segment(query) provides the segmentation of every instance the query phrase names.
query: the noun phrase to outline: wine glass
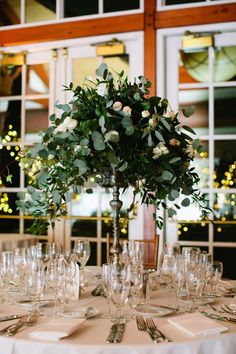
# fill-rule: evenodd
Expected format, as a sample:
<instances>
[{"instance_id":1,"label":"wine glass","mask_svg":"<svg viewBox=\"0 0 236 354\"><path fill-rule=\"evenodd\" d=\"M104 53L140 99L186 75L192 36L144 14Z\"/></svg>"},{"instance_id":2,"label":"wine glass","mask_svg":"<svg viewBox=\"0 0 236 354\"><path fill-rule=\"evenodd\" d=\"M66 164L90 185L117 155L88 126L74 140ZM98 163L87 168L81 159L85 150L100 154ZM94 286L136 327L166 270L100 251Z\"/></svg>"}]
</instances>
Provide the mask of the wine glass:
<instances>
[{"instance_id":1,"label":"wine glass","mask_svg":"<svg viewBox=\"0 0 236 354\"><path fill-rule=\"evenodd\" d=\"M32 311L35 312L39 313L39 303L42 298L44 293L45 279L45 273L43 268L41 266L41 268L28 274L26 277L25 286L26 284L26 293L28 297L32 302L33 306Z\"/></svg>"},{"instance_id":2,"label":"wine glass","mask_svg":"<svg viewBox=\"0 0 236 354\"><path fill-rule=\"evenodd\" d=\"M219 284L221 277L222 279L223 269L223 263L219 261L214 261L212 262L211 273L211 278L213 294L216 294L217 288Z\"/></svg>"},{"instance_id":3,"label":"wine glass","mask_svg":"<svg viewBox=\"0 0 236 354\"><path fill-rule=\"evenodd\" d=\"M90 244L89 240L85 239L81 240L79 240L75 241L74 245L73 252L76 257L76 259L80 264L80 285L83 286L85 285L85 281L84 270L86 264L90 256L91 252Z\"/></svg>"},{"instance_id":4,"label":"wine glass","mask_svg":"<svg viewBox=\"0 0 236 354\"><path fill-rule=\"evenodd\" d=\"M130 266L122 262L116 262L108 264L110 268L109 271L109 289L112 303L114 304L116 308L115 319L117 323L123 323L126 321L126 317L124 313L123 309L128 300L130 289Z\"/></svg>"},{"instance_id":5,"label":"wine glass","mask_svg":"<svg viewBox=\"0 0 236 354\"><path fill-rule=\"evenodd\" d=\"M46 271L46 276L45 280L47 288L53 293L54 299L54 315L58 314L59 310L59 300L62 300L63 303L65 299L65 284L66 278L65 263L56 259L49 261Z\"/></svg>"},{"instance_id":6,"label":"wine glass","mask_svg":"<svg viewBox=\"0 0 236 354\"><path fill-rule=\"evenodd\" d=\"M2 288L5 290L6 294L6 303L9 304L14 304L15 302L11 296L10 297L11 286L16 276L16 268L15 266L13 253L10 251L4 251L0 253L0 271L2 283Z\"/></svg>"}]
</instances>

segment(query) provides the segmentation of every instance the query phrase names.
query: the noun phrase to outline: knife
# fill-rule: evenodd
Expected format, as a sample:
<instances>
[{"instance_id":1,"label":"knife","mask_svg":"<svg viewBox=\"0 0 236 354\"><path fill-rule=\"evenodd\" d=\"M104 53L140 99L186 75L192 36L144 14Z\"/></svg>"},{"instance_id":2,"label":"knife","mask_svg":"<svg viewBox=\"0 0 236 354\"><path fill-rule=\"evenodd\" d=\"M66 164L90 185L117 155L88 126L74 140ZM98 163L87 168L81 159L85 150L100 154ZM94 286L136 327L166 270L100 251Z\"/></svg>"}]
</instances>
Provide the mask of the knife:
<instances>
[{"instance_id":1,"label":"knife","mask_svg":"<svg viewBox=\"0 0 236 354\"><path fill-rule=\"evenodd\" d=\"M117 331L118 330L118 326L117 324L113 324L111 327L109 334L106 340L107 343L114 343L114 339Z\"/></svg>"},{"instance_id":2,"label":"knife","mask_svg":"<svg viewBox=\"0 0 236 354\"><path fill-rule=\"evenodd\" d=\"M18 314L14 315L9 315L0 317L0 322L7 321L11 320L16 319L22 318L24 316L21 314Z\"/></svg>"},{"instance_id":3,"label":"knife","mask_svg":"<svg viewBox=\"0 0 236 354\"><path fill-rule=\"evenodd\" d=\"M170 306L161 305L157 304L150 304L151 306L156 307L162 308L165 309L174 311L178 311L178 309Z\"/></svg>"},{"instance_id":4,"label":"knife","mask_svg":"<svg viewBox=\"0 0 236 354\"><path fill-rule=\"evenodd\" d=\"M125 329L125 324L118 324L116 334L115 332L115 336L113 340L114 343L120 343L122 339L123 333Z\"/></svg>"},{"instance_id":5,"label":"knife","mask_svg":"<svg viewBox=\"0 0 236 354\"><path fill-rule=\"evenodd\" d=\"M231 322L236 323L236 318L235 318L228 316L220 315L212 313L208 313L204 311L201 311L202 314L213 319L215 319L227 322Z\"/></svg>"}]
</instances>

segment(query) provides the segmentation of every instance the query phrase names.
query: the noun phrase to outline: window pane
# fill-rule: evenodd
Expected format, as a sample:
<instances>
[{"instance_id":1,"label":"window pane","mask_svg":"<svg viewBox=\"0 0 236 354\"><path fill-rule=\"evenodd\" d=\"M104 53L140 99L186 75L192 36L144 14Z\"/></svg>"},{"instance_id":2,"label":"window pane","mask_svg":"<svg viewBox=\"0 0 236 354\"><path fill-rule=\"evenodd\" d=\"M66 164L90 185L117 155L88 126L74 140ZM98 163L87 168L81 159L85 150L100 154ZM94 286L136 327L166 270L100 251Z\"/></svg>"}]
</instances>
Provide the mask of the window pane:
<instances>
[{"instance_id":1,"label":"window pane","mask_svg":"<svg viewBox=\"0 0 236 354\"><path fill-rule=\"evenodd\" d=\"M81 85L79 86L89 85L89 82L84 78L89 78L91 79L94 74L95 71L99 65L98 58L94 57L90 57L92 58L79 58L73 59L72 64L73 65L72 70L72 79L74 87Z\"/></svg>"},{"instance_id":2,"label":"window pane","mask_svg":"<svg viewBox=\"0 0 236 354\"><path fill-rule=\"evenodd\" d=\"M22 89L21 85L22 83L22 66L18 66L10 65L11 64L7 65L1 66L0 79L0 96L14 96L21 95ZM1 65L1 60L0 63Z\"/></svg>"},{"instance_id":3,"label":"window pane","mask_svg":"<svg viewBox=\"0 0 236 354\"><path fill-rule=\"evenodd\" d=\"M215 48L214 63L214 81L218 82L220 81L224 81L235 80L236 78L236 68L235 64L236 58L236 46L226 46L228 47L223 47Z\"/></svg>"},{"instance_id":4,"label":"window pane","mask_svg":"<svg viewBox=\"0 0 236 354\"><path fill-rule=\"evenodd\" d=\"M221 223L223 224L214 224L214 241L217 242L236 242L236 224L227 224Z\"/></svg>"},{"instance_id":5,"label":"window pane","mask_svg":"<svg viewBox=\"0 0 236 354\"><path fill-rule=\"evenodd\" d=\"M88 259L87 265L97 265L97 243L93 242L90 242L91 254L89 260Z\"/></svg>"},{"instance_id":6,"label":"window pane","mask_svg":"<svg viewBox=\"0 0 236 354\"><path fill-rule=\"evenodd\" d=\"M232 220L236 220L236 196L233 192L232 194L228 193L218 193L213 197L215 197L214 202L215 219L218 220L223 221Z\"/></svg>"},{"instance_id":7,"label":"window pane","mask_svg":"<svg viewBox=\"0 0 236 354\"><path fill-rule=\"evenodd\" d=\"M55 20L56 18L56 0L52 0L48 1L42 0L38 1L32 0L25 0L25 19L26 23L36 22L41 21L46 21Z\"/></svg>"},{"instance_id":8,"label":"window pane","mask_svg":"<svg viewBox=\"0 0 236 354\"><path fill-rule=\"evenodd\" d=\"M193 79L198 82L208 82L209 80L209 74L208 55L208 51L206 48L206 50L194 52L184 52L182 49L180 52L180 62L183 67L181 70L179 67L179 73L181 81L180 82L188 83L189 82L195 82L190 79L188 75Z\"/></svg>"},{"instance_id":9,"label":"window pane","mask_svg":"<svg viewBox=\"0 0 236 354\"><path fill-rule=\"evenodd\" d=\"M235 248L231 248L215 247L214 250L214 260L218 260L223 262L223 277L232 279L236 279L236 275L235 271L236 267L236 250Z\"/></svg>"},{"instance_id":10,"label":"window pane","mask_svg":"<svg viewBox=\"0 0 236 354\"><path fill-rule=\"evenodd\" d=\"M235 188L236 174L235 166L236 160L236 140L223 140L225 141L219 140L221 141L215 141L215 169L214 184L215 188L221 188L225 189L230 188Z\"/></svg>"},{"instance_id":11,"label":"window pane","mask_svg":"<svg viewBox=\"0 0 236 354\"><path fill-rule=\"evenodd\" d=\"M19 141L20 136L21 118L21 102L20 100L18 101L0 101L0 140L2 143L13 142Z\"/></svg>"},{"instance_id":12,"label":"window pane","mask_svg":"<svg viewBox=\"0 0 236 354\"><path fill-rule=\"evenodd\" d=\"M197 223L179 223L178 226L178 236L180 241L208 241L208 224L204 222L201 222Z\"/></svg>"},{"instance_id":13,"label":"window pane","mask_svg":"<svg viewBox=\"0 0 236 354\"><path fill-rule=\"evenodd\" d=\"M6 26L11 25L20 24L20 12L21 0L1 0L0 3L0 26Z\"/></svg>"},{"instance_id":14,"label":"window pane","mask_svg":"<svg viewBox=\"0 0 236 354\"><path fill-rule=\"evenodd\" d=\"M193 115L188 118L184 117L180 111L179 117L181 124L189 126L195 130L197 136L206 135L208 134L208 128L209 130L208 121L208 89L194 89L190 90L179 90L179 102L180 108L190 105L194 105L195 110Z\"/></svg>"},{"instance_id":15,"label":"window pane","mask_svg":"<svg viewBox=\"0 0 236 354\"><path fill-rule=\"evenodd\" d=\"M0 178L0 188L3 187L19 187L20 185L20 169L19 164L16 158L19 159L18 154L20 149L19 146L15 146L7 145L5 146L0 146L1 147L0 152L0 169L1 173ZM11 175L11 180L8 181L7 176Z\"/></svg>"},{"instance_id":16,"label":"window pane","mask_svg":"<svg viewBox=\"0 0 236 354\"><path fill-rule=\"evenodd\" d=\"M198 186L201 188L205 188L209 187L209 160L208 155L209 157L208 150L208 142L206 141L202 141L201 143L203 147L204 150L201 152L196 154L194 161L193 160L192 164L195 168L195 171L198 175L200 179L199 183L198 181Z\"/></svg>"},{"instance_id":17,"label":"window pane","mask_svg":"<svg viewBox=\"0 0 236 354\"><path fill-rule=\"evenodd\" d=\"M46 130L48 126L48 100L46 99L39 99L35 100L27 100L26 103L26 113L25 111L26 118L25 125L26 129L25 136L25 141L28 142L35 142L41 140L39 133Z\"/></svg>"},{"instance_id":18,"label":"window pane","mask_svg":"<svg viewBox=\"0 0 236 354\"><path fill-rule=\"evenodd\" d=\"M139 9L140 5L140 1L138 0L128 0L130 1L124 0L114 1L108 0L104 0L104 12L108 12L121 11L126 10Z\"/></svg>"},{"instance_id":19,"label":"window pane","mask_svg":"<svg viewBox=\"0 0 236 354\"><path fill-rule=\"evenodd\" d=\"M98 0L91 0L87 1L81 0L67 0L65 1L64 2L64 17L70 17L87 15L96 14L98 13Z\"/></svg>"},{"instance_id":20,"label":"window pane","mask_svg":"<svg viewBox=\"0 0 236 354\"><path fill-rule=\"evenodd\" d=\"M129 76L129 56L128 55L124 55L120 56L104 57L104 63L106 63L111 70L111 72L115 75L123 70L126 76Z\"/></svg>"},{"instance_id":21,"label":"window pane","mask_svg":"<svg viewBox=\"0 0 236 354\"><path fill-rule=\"evenodd\" d=\"M0 192L0 215L4 215L5 217L13 215L19 215L19 213L16 209L15 201L17 200L17 195L16 193L12 193ZM19 219L6 219L8 218L2 219L0 217L0 227L1 233L19 233Z\"/></svg>"},{"instance_id":22,"label":"window pane","mask_svg":"<svg viewBox=\"0 0 236 354\"><path fill-rule=\"evenodd\" d=\"M43 64L39 64L31 65L27 66L27 77L26 90L26 94L37 94L41 93L45 94L49 92L49 65L50 64L47 63Z\"/></svg>"},{"instance_id":23,"label":"window pane","mask_svg":"<svg viewBox=\"0 0 236 354\"><path fill-rule=\"evenodd\" d=\"M236 93L236 87L222 87L220 88L215 88L214 93L214 104L215 126L215 134L236 134L236 115L235 111Z\"/></svg>"}]
</instances>

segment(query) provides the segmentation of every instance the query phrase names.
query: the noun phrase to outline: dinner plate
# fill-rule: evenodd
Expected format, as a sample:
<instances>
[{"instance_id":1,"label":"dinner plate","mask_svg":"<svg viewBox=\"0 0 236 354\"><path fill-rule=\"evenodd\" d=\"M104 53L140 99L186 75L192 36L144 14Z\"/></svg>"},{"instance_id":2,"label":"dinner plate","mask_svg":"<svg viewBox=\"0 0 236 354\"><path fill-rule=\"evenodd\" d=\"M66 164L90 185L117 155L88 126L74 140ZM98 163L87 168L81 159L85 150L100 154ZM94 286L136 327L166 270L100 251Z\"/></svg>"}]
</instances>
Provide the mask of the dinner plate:
<instances>
[{"instance_id":1,"label":"dinner plate","mask_svg":"<svg viewBox=\"0 0 236 354\"><path fill-rule=\"evenodd\" d=\"M142 305L138 305L135 309L136 312L145 316L159 317L163 317L171 314L174 313L174 310L162 307L157 305L144 304Z\"/></svg>"},{"instance_id":2,"label":"dinner plate","mask_svg":"<svg viewBox=\"0 0 236 354\"><path fill-rule=\"evenodd\" d=\"M72 311L70 310L66 310L62 313L59 314L63 317L70 318L91 318L97 316L100 312L99 310L93 307L83 307L85 308L80 308L76 310Z\"/></svg>"},{"instance_id":3,"label":"dinner plate","mask_svg":"<svg viewBox=\"0 0 236 354\"><path fill-rule=\"evenodd\" d=\"M200 306L210 304L215 302L219 300L220 298L221 300L221 296L213 295L209 296L203 296L196 299L196 304Z\"/></svg>"},{"instance_id":4,"label":"dinner plate","mask_svg":"<svg viewBox=\"0 0 236 354\"><path fill-rule=\"evenodd\" d=\"M33 303L31 301L27 300L25 301L23 300L19 302L19 305L25 308L30 309L33 307ZM47 300L43 300L41 301L36 305L40 308L47 306L47 305L51 302Z\"/></svg>"}]
</instances>

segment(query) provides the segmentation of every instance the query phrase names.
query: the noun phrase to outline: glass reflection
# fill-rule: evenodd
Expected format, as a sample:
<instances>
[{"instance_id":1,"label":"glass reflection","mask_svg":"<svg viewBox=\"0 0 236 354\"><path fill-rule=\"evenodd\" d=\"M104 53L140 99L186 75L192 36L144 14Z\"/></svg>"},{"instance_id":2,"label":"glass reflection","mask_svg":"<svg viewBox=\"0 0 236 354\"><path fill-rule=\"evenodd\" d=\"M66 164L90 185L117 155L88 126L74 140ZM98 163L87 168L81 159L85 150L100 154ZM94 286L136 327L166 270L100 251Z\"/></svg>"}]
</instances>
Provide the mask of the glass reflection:
<instances>
[{"instance_id":1,"label":"glass reflection","mask_svg":"<svg viewBox=\"0 0 236 354\"><path fill-rule=\"evenodd\" d=\"M91 57L92 58L77 58L73 59L72 64L72 80L74 87L78 86L79 85L81 86L90 85L89 81L84 79L85 78L91 78L93 74L99 65L98 58L94 57L95 58Z\"/></svg>"},{"instance_id":2,"label":"glass reflection","mask_svg":"<svg viewBox=\"0 0 236 354\"><path fill-rule=\"evenodd\" d=\"M31 65L27 66L27 72L26 77L27 75L26 86L26 94L38 94L42 93L45 94L49 92L49 66L48 62L43 64L39 64Z\"/></svg>"},{"instance_id":3,"label":"glass reflection","mask_svg":"<svg viewBox=\"0 0 236 354\"><path fill-rule=\"evenodd\" d=\"M194 130L196 132L197 136L208 135L209 128L208 123L208 89L194 89L190 90L179 90L179 102L180 108L190 105L194 105L195 110L192 116L188 118L184 117L180 110L179 118L182 125L187 125L191 126Z\"/></svg>"},{"instance_id":4,"label":"glass reflection","mask_svg":"<svg viewBox=\"0 0 236 354\"><path fill-rule=\"evenodd\" d=\"M55 20L56 18L56 0L46 1L25 0L25 22L28 23L34 22L45 21Z\"/></svg>"},{"instance_id":5,"label":"glass reflection","mask_svg":"<svg viewBox=\"0 0 236 354\"><path fill-rule=\"evenodd\" d=\"M217 188L227 189L235 187L236 175L236 140L220 140L215 142L215 160L214 183L214 187Z\"/></svg>"},{"instance_id":6,"label":"glass reflection","mask_svg":"<svg viewBox=\"0 0 236 354\"><path fill-rule=\"evenodd\" d=\"M11 25L20 24L21 1L22 0L1 0L0 3L0 26L7 26Z\"/></svg>"},{"instance_id":7,"label":"glass reflection","mask_svg":"<svg viewBox=\"0 0 236 354\"><path fill-rule=\"evenodd\" d=\"M0 67L0 96L16 96L21 95L22 91L22 66L6 65Z\"/></svg>"},{"instance_id":8,"label":"glass reflection","mask_svg":"<svg viewBox=\"0 0 236 354\"><path fill-rule=\"evenodd\" d=\"M187 223L179 223L178 226L178 239L181 241L208 241L208 223L207 223L203 221L201 222Z\"/></svg>"},{"instance_id":9,"label":"glass reflection","mask_svg":"<svg viewBox=\"0 0 236 354\"><path fill-rule=\"evenodd\" d=\"M26 103L25 107L26 111L25 112L25 140L27 143L30 142L35 142L40 140L40 132L46 130L48 126L48 106L49 104L47 99L38 99L36 100L27 100Z\"/></svg>"}]
</instances>

